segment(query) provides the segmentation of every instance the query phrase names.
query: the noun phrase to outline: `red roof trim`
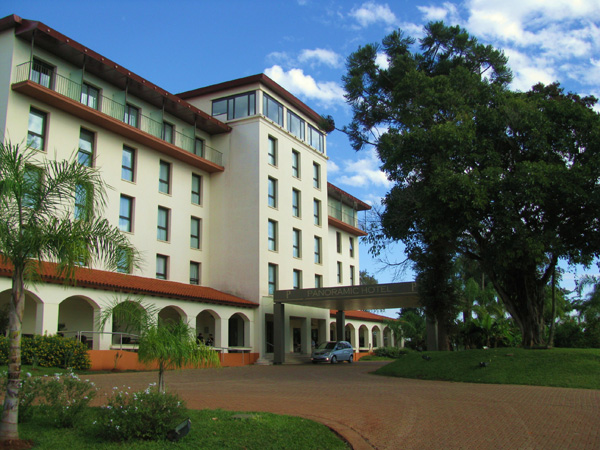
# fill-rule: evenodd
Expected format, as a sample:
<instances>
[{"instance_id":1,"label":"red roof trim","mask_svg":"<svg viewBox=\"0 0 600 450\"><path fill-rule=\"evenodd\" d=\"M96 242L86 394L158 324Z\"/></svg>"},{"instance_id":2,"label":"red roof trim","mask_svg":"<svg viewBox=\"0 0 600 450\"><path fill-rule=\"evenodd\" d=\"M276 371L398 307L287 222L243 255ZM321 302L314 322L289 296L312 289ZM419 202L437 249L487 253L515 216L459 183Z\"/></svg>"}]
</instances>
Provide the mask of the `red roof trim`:
<instances>
[{"instance_id":1,"label":"red roof trim","mask_svg":"<svg viewBox=\"0 0 600 450\"><path fill-rule=\"evenodd\" d=\"M348 319L353 319L369 321L376 322L383 322L386 320L395 320L391 318L366 311L345 311L345 317ZM335 316L338 310L330 310L331 317Z\"/></svg>"},{"instance_id":2,"label":"red roof trim","mask_svg":"<svg viewBox=\"0 0 600 450\"><path fill-rule=\"evenodd\" d=\"M66 284L79 287L122 292L143 295L171 298L201 303L207 303L248 308L257 308L259 304L216 290L208 287L156 279L86 268L75 268L75 282L66 282L65 276L57 273L57 264L44 262L40 264L39 274L43 282L55 284ZM0 277L12 277L13 266L0 260Z\"/></svg>"},{"instance_id":3,"label":"red roof trim","mask_svg":"<svg viewBox=\"0 0 600 450\"><path fill-rule=\"evenodd\" d=\"M329 182L327 184L329 194L332 191L344 197L345 197L351 201L356 203L356 210L359 211L369 210L373 207L353 196L345 191Z\"/></svg>"}]
</instances>

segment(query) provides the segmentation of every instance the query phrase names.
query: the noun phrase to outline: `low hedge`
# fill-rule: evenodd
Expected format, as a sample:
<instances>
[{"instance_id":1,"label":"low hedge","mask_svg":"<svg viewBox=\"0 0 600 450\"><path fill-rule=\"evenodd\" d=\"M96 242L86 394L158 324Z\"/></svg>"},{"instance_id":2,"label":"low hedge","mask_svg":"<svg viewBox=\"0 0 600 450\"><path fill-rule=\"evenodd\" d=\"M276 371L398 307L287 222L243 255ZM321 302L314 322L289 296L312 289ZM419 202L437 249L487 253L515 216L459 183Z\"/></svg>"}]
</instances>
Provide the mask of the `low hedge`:
<instances>
[{"instance_id":1,"label":"low hedge","mask_svg":"<svg viewBox=\"0 0 600 450\"><path fill-rule=\"evenodd\" d=\"M21 344L21 362L25 365L38 365L42 367L58 367L65 368L70 367L76 370L82 370L91 368L91 363L87 352L88 348L86 345L75 339L58 336L44 336L36 335L32 337L22 337ZM9 339L4 336L0 336L0 365L7 365L9 356Z\"/></svg>"},{"instance_id":2,"label":"low hedge","mask_svg":"<svg viewBox=\"0 0 600 450\"><path fill-rule=\"evenodd\" d=\"M398 358L403 355L406 355L409 351L408 349L389 346L385 347L381 347L374 349L374 354L379 357Z\"/></svg>"}]
</instances>

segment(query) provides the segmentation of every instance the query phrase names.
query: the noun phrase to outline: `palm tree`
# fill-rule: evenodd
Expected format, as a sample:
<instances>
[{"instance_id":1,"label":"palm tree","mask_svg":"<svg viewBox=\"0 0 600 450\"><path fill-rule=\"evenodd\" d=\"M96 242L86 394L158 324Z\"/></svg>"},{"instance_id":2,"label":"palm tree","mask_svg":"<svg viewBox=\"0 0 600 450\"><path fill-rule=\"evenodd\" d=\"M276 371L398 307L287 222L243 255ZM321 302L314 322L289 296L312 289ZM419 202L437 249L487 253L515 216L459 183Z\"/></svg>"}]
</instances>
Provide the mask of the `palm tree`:
<instances>
[{"instance_id":1,"label":"palm tree","mask_svg":"<svg viewBox=\"0 0 600 450\"><path fill-rule=\"evenodd\" d=\"M143 363L157 363L159 368L159 375L158 386L159 392L165 392L164 374L166 370L188 367L215 367L220 365L217 352L197 341L192 328L185 322L181 320L171 321L162 321L159 317L159 310L155 305L143 303L142 299L128 299L122 302L115 301L112 305L104 310L100 319L100 328L103 330L112 317L113 323L117 323L122 331L138 334L138 360Z\"/></svg>"},{"instance_id":2,"label":"palm tree","mask_svg":"<svg viewBox=\"0 0 600 450\"><path fill-rule=\"evenodd\" d=\"M69 282L73 282L76 265L102 263L106 269L113 270L124 262L130 265L137 265L138 255L125 236L100 215L106 203L106 185L97 169L80 165L74 157L67 161L48 160L45 154L28 146L0 143L0 259L13 266L11 303L9 315L9 363L7 388L0 425L0 441L18 439L18 400L21 365L21 350L20 346L25 297L25 286L35 280L43 260L57 263L57 272Z\"/></svg>"}]
</instances>

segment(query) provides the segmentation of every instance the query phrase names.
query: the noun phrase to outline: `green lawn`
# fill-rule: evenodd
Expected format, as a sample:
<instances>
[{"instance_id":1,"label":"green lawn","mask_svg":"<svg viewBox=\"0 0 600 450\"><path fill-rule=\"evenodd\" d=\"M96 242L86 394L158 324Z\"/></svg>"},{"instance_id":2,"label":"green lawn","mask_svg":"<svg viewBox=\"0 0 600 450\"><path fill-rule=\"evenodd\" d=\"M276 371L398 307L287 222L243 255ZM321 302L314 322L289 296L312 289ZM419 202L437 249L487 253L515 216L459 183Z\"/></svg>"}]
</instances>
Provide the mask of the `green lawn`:
<instances>
[{"instance_id":1,"label":"green lawn","mask_svg":"<svg viewBox=\"0 0 600 450\"><path fill-rule=\"evenodd\" d=\"M528 350L517 348L505 348L501 349L473 350L454 352L412 352L379 369L374 373L381 375L420 379L499 384L515 384L592 389L600 389L600 349L568 349ZM481 362L487 363L487 367L480 367ZM422 356L428 356L432 359L427 361Z\"/></svg>"},{"instance_id":2,"label":"green lawn","mask_svg":"<svg viewBox=\"0 0 600 450\"><path fill-rule=\"evenodd\" d=\"M34 440L34 449L89 450L100 449L104 450L119 449L138 450L171 448L176 449L201 449L205 450L236 449L348 449L346 443L324 425L303 418L265 413L238 413L221 410L189 410L192 426L190 433L178 442L172 443L168 441L129 441L125 443L108 443L95 436L91 432L95 409L91 407L89 413L82 418L78 427L71 429L54 428L50 423L45 423L43 419L35 419L31 422L19 424L20 439ZM240 419L232 418L236 414L251 417Z\"/></svg>"}]
</instances>

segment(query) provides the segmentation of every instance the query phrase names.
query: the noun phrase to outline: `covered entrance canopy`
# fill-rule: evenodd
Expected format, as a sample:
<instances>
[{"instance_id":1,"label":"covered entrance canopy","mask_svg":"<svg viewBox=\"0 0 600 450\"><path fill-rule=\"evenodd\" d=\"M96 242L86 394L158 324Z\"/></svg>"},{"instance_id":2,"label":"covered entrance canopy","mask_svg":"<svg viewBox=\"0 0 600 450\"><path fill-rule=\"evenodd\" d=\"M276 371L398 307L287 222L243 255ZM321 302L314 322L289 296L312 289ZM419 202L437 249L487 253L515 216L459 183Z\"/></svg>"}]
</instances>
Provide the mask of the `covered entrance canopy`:
<instances>
[{"instance_id":1,"label":"covered entrance canopy","mask_svg":"<svg viewBox=\"0 0 600 450\"><path fill-rule=\"evenodd\" d=\"M416 282L395 283L372 285L344 286L321 288L286 290L279 290L274 292L274 364L282 364L285 358L284 347L284 320L285 304L289 304L337 310L336 319L337 339L342 341L345 324L345 315L343 311L377 309L404 308L413 308L421 306L418 294ZM428 337L432 334L428 328Z\"/></svg>"}]
</instances>

